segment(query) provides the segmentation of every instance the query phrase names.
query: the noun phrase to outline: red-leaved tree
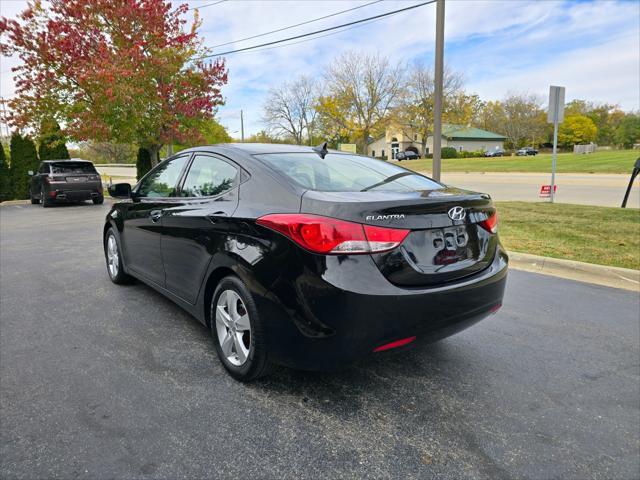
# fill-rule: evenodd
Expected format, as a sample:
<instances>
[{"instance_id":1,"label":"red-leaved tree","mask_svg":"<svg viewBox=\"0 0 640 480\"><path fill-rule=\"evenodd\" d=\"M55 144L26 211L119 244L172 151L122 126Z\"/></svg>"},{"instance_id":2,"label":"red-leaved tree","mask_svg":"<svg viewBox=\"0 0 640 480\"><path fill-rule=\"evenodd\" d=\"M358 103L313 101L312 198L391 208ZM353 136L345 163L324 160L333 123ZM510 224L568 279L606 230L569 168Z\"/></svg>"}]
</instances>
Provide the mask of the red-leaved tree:
<instances>
[{"instance_id":1,"label":"red-leaved tree","mask_svg":"<svg viewBox=\"0 0 640 480\"><path fill-rule=\"evenodd\" d=\"M49 7L44 7L39 0L33 0L17 19L0 18L1 50L4 55L18 55L23 64L15 68L16 96L10 102L13 124L19 128L31 127L36 130L44 117L54 117L63 126L66 135L77 140L109 141L119 143L134 143L149 150L154 164L161 146L169 142L184 143L198 141L198 125L214 116L217 105L223 104L221 88L227 81L227 72L224 61L220 59L206 63L197 59L206 53L198 36L199 18L188 28L185 18L187 4L174 8L165 0L52 0Z\"/></svg>"}]
</instances>

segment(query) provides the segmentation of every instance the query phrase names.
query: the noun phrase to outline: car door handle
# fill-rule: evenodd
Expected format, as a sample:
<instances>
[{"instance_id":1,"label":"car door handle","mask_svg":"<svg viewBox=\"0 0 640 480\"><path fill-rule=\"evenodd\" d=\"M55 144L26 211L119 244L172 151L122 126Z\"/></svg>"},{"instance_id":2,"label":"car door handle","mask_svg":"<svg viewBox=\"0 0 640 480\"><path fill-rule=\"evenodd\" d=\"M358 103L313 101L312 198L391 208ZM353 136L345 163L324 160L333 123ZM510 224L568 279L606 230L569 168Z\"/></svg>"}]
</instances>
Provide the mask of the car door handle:
<instances>
[{"instance_id":1,"label":"car door handle","mask_svg":"<svg viewBox=\"0 0 640 480\"><path fill-rule=\"evenodd\" d=\"M159 221L162 217L163 213L161 210L154 210L152 211L151 211L149 216L152 222L155 223Z\"/></svg>"}]
</instances>

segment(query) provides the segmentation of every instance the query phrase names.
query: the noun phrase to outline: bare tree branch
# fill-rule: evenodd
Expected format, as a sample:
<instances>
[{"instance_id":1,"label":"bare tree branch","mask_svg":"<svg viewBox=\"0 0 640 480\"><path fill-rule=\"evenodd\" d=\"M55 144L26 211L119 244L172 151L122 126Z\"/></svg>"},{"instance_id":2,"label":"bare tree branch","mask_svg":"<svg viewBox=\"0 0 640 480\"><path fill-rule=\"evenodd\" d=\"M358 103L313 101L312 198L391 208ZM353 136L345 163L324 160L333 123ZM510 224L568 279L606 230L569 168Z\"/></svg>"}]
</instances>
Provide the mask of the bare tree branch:
<instances>
[{"instance_id":1,"label":"bare tree branch","mask_svg":"<svg viewBox=\"0 0 640 480\"><path fill-rule=\"evenodd\" d=\"M278 87L272 88L263 107L263 120L271 133L276 135L290 137L298 144L302 144L306 138L311 139L316 119L315 105L318 94L318 87L316 82L309 77L303 75L293 81L284 83Z\"/></svg>"}]
</instances>

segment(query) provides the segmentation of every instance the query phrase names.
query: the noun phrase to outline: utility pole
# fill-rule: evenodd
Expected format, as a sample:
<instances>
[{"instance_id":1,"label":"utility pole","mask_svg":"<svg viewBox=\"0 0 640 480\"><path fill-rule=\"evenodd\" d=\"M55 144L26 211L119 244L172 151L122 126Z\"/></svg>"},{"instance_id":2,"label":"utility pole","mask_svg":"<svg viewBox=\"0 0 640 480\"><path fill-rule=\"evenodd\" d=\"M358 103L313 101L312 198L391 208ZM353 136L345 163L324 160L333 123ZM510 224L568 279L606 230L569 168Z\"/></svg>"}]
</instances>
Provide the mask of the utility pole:
<instances>
[{"instance_id":1,"label":"utility pole","mask_svg":"<svg viewBox=\"0 0 640 480\"><path fill-rule=\"evenodd\" d=\"M245 143L244 142L244 126L243 115L243 111L241 108L240 112L241 130L241 142Z\"/></svg>"},{"instance_id":2,"label":"utility pole","mask_svg":"<svg viewBox=\"0 0 640 480\"><path fill-rule=\"evenodd\" d=\"M436 0L436 24L435 61L434 116L433 147L433 177L436 181L440 181L441 175L441 147L442 125L443 82L443 74L444 64L443 60L444 50L444 32L445 10L445 0Z\"/></svg>"}]
</instances>

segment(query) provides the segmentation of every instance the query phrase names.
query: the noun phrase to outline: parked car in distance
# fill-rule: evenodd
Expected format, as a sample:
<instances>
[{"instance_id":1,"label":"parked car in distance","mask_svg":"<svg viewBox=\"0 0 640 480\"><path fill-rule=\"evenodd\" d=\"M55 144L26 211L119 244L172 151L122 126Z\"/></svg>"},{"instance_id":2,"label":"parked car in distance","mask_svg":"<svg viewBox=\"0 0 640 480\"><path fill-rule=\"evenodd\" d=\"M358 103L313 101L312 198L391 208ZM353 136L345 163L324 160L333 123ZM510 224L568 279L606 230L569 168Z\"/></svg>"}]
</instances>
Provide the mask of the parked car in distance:
<instances>
[{"instance_id":1,"label":"parked car in distance","mask_svg":"<svg viewBox=\"0 0 640 480\"><path fill-rule=\"evenodd\" d=\"M410 150L408 150L403 152L399 152L396 154L396 158L398 161L407 160L412 160L419 159L420 157L417 153Z\"/></svg>"},{"instance_id":2,"label":"parked car in distance","mask_svg":"<svg viewBox=\"0 0 640 480\"><path fill-rule=\"evenodd\" d=\"M535 149L531 147L526 147L518 150L517 149L516 155L519 156L534 156L538 154L538 150Z\"/></svg>"},{"instance_id":3,"label":"parked car in distance","mask_svg":"<svg viewBox=\"0 0 640 480\"><path fill-rule=\"evenodd\" d=\"M485 157L501 157L505 154L504 150L500 149L501 148L497 148L495 149L489 150L484 153Z\"/></svg>"},{"instance_id":4,"label":"parked car in distance","mask_svg":"<svg viewBox=\"0 0 640 480\"><path fill-rule=\"evenodd\" d=\"M307 370L332 370L345 368L361 358L418 341L436 341L466 328L500 309L506 282L508 258L498 238L496 210L489 195L453 188L391 163L349 153L294 145L241 143L198 147L185 150L157 165L134 186L122 183L109 186L110 196L126 200L113 205L106 217L102 236L108 275L116 285L137 278L171 299L209 328L220 361L233 377L246 382L265 373L272 363ZM130 295L145 294L136 288Z\"/></svg>"},{"instance_id":5,"label":"parked car in distance","mask_svg":"<svg viewBox=\"0 0 640 480\"><path fill-rule=\"evenodd\" d=\"M102 204L104 200L102 183L101 178L91 161L73 159L71 160L48 160L41 163L37 172L28 172L31 177L30 186L30 197L32 205L41 203L43 207L48 207L57 202L78 202L91 199L94 204Z\"/></svg>"}]
</instances>

